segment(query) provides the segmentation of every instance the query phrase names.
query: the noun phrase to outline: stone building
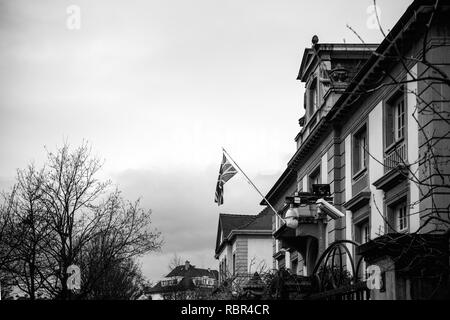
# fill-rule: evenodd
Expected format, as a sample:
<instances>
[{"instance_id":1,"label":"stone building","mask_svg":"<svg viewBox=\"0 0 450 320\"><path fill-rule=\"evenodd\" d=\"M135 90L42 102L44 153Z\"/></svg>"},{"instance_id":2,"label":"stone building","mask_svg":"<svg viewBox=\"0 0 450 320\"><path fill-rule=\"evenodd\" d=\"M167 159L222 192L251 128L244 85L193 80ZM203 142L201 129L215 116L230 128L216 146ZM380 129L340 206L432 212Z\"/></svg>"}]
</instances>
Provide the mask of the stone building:
<instances>
[{"instance_id":1,"label":"stone building","mask_svg":"<svg viewBox=\"0 0 450 320\"><path fill-rule=\"evenodd\" d=\"M217 270L198 268L186 261L184 265L177 266L166 275L162 280L158 281L155 285L145 292L145 294L151 296L152 300L191 300L204 299L210 296L217 286L218 274Z\"/></svg>"},{"instance_id":2,"label":"stone building","mask_svg":"<svg viewBox=\"0 0 450 320\"><path fill-rule=\"evenodd\" d=\"M331 217L314 202L302 203L297 212L298 227L294 229L273 216L273 263L275 268L286 268L299 275L316 276L328 257L328 262L342 261L341 266L351 275L362 281L376 273L378 284L363 297L373 299L418 299L439 298L448 295L448 240L450 197L450 121L450 6L443 2L435 9L433 1L413 1L380 45L366 44L340 44L320 43L318 38L314 36L311 48L305 49L297 79L305 84L304 115L299 121L300 128L295 140L298 147L284 171L265 197L284 217L291 207L285 197L313 198L313 185L329 185L332 200L329 201L344 217Z\"/></svg>"}]
</instances>

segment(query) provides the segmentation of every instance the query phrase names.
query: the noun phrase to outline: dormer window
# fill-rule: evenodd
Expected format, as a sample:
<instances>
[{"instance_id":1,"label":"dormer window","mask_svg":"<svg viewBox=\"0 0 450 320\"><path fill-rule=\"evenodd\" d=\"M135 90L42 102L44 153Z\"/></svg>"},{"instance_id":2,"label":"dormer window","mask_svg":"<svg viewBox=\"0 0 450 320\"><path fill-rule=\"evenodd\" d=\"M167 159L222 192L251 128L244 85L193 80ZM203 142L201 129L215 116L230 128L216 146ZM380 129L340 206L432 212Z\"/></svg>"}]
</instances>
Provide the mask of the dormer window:
<instances>
[{"instance_id":1,"label":"dormer window","mask_svg":"<svg viewBox=\"0 0 450 320\"><path fill-rule=\"evenodd\" d=\"M163 280L161 281L161 285L162 287L171 286L177 285L178 282L177 279L169 279L167 280Z\"/></svg>"}]
</instances>

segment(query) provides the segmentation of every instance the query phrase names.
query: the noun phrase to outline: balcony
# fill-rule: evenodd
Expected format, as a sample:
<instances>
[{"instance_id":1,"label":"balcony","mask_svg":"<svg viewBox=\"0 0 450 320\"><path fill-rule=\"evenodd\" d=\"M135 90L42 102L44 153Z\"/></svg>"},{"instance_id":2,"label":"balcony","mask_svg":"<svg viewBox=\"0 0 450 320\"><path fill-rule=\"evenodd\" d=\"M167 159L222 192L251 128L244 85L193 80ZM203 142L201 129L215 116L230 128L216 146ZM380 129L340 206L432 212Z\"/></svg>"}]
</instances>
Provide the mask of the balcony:
<instances>
[{"instance_id":1,"label":"balcony","mask_svg":"<svg viewBox=\"0 0 450 320\"><path fill-rule=\"evenodd\" d=\"M390 146L387 150L384 157L384 165L385 173L400 166L404 166L407 165L407 151L406 144L404 140L402 140Z\"/></svg>"},{"instance_id":2,"label":"balcony","mask_svg":"<svg viewBox=\"0 0 450 320\"><path fill-rule=\"evenodd\" d=\"M409 173L407 157L407 149L404 140L401 140L388 148L385 154L384 161L384 175L380 179L376 180L373 184L377 189L380 189L386 192L403 181L407 179Z\"/></svg>"}]
</instances>

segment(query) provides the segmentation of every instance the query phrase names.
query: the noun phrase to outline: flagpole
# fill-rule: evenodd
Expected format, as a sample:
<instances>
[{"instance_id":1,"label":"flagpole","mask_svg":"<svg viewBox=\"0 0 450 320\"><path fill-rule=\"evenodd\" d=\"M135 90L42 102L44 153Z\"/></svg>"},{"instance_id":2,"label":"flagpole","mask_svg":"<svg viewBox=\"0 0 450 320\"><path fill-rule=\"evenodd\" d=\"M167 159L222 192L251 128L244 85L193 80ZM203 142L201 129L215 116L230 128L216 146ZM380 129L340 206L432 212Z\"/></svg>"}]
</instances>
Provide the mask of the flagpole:
<instances>
[{"instance_id":1,"label":"flagpole","mask_svg":"<svg viewBox=\"0 0 450 320\"><path fill-rule=\"evenodd\" d=\"M239 170L245 177L247 180L254 188L265 201L267 204L278 217L283 221L284 221L284 219L270 203L266 198L260 191L256 186L245 173L234 160L224 148L222 146L222 150L236 166Z\"/></svg>"}]
</instances>

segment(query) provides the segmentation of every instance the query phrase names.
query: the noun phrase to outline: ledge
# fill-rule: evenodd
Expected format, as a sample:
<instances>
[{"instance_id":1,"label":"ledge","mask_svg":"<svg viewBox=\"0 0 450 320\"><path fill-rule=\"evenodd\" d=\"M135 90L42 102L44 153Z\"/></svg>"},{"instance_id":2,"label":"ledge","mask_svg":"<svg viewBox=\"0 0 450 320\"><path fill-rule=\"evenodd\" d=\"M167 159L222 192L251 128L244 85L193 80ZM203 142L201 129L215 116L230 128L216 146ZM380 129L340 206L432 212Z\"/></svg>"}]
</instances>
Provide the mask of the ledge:
<instances>
[{"instance_id":1,"label":"ledge","mask_svg":"<svg viewBox=\"0 0 450 320\"><path fill-rule=\"evenodd\" d=\"M367 173L367 167L365 167L363 168L357 172L358 173L353 174L352 179L353 181L357 181L358 180L362 177Z\"/></svg>"},{"instance_id":2,"label":"ledge","mask_svg":"<svg viewBox=\"0 0 450 320\"><path fill-rule=\"evenodd\" d=\"M356 195L348 201L343 204L344 207L348 210L349 210L353 212L370 202L371 193L367 191L361 191Z\"/></svg>"},{"instance_id":3,"label":"ledge","mask_svg":"<svg viewBox=\"0 0 450 320\"><path fill-rule=\"evenodd\" d=\"M281 251L276 252L273 256L273 257L275 260L279 260L281 258L285 257L285 251L279 250Z\"/></svg>"},{"instance_id":4,"label":"ledge","mask_svg":"<svg viewBox=\"0 0 450 320\"><path fill-rule=\"evenodd\" d=\"M295 237L295 230L287 227L284 223L280 228L279 228L273 233L273 237L276 239L280 239L285 238Z\"/></svg>"},{"instance_id":5,"label":"ledge","mask_svg":"<svg viewBox=\"0 0 450 320\"><path fill-rule=\"evenodd\" d=\"M406 166L402 165L399 165L399 166L390 170L386 173L379 179L374 182L373 185L378 189L380 189L384 191L387 191L391 189L407 178L408 174L408 170Z\"/></svg>"}]
</instances>

